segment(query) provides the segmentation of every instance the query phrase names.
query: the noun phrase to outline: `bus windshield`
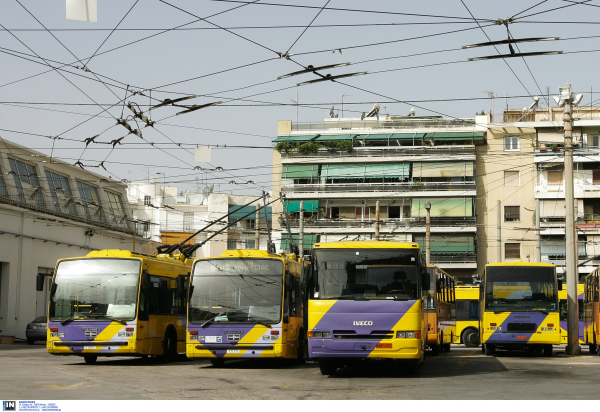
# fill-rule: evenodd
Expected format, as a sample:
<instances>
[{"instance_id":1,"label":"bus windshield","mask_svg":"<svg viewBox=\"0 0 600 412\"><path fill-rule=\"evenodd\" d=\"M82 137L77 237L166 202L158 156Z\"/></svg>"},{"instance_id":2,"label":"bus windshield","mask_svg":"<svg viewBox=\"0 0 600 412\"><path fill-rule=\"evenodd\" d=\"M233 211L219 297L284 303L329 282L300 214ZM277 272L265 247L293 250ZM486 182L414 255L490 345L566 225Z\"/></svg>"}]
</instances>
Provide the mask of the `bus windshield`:
<instances>
[{"instance_id":1,"label":"bus windshield","mask_svg":"<svg viewBox=\"0 0 600 412\"><path fill-rule=\"evenodd\" d=\"M557 311L556 275L553 267L513 266L515 267L490 267L486 268L485 281L485 309L492 311Z\"/></svg>"},{"instance_id":2,"label":"bus windshield","mask_svg":"<svg viewBox=\"0 0 600 412\"><path fill-rule=\"evenodd\" d=\"M192 284L193 288L190 302L189 319L190 323L199 323L203 324L208 321L216 323L226 322L233 323L278 323L281 318L281 313L283 282L283 262L275 259L259 259L246 258L242 259L218 259L202 260L195 263Z\"/></svg>"},{"instance_id":3,"label":"bus windshield","mask_svg":"<svg viewBox=\"0 0 600 412\"><path fill-rule=\"evenodd\" d=\"M131 319L135 318L139 281L140 277L141 261L130 259L106 259L86 259L62 261L58 266L50 298L50 312L49 316L51 320L61 320L73 318L92 318L104 321L106 318Z\"/></svg>"},{"instance_id":4,"label":"bus windshield","mask_svg":"<svg viewBox=\"0 0 600 412\"><path fill-rule=\"evenodd\" d=\"M416 299L419 292L417 267L418 261L418 250L390 249L322 249L315 251L314 268L315 281L312 296L316 299L359 299L380 298L403 300Z\"/></svg>"}]
</instances>

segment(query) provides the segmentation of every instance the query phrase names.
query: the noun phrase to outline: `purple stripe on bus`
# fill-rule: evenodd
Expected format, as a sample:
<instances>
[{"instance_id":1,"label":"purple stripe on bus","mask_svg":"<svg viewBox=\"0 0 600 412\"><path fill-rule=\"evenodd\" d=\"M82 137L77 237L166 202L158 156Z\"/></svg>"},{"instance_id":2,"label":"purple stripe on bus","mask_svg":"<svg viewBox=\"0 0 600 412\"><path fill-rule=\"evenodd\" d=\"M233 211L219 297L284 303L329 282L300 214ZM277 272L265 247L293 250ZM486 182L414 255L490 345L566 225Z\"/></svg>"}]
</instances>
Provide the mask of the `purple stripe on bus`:
<instances>
[{"instance_id":1,"label":"purple stripe on bus","mask_svg":"<svg viewBox=\"0 0 600 412\"><path fill-rule=\"evenodd\" d=\"M535 332L507 332L507 323L536 323L536 328L546 319L547 315L539 312L512 312L500 326L502 330L496 330L485 343L503 344L501 343L527 343ZM526 339L520 339L517 337L521 337L526 335Z\"/></svg>"},{"instance_id":2,"label":"purple stripe on bus","mask_svg":"<svg viewBox=\"0 0 600 412\"><path fill-rule=\"evenodd\" d=\"M47 328L57 328L59 333L64 333L64 337L58 338L62 341L86 341L91 342L89 346L93 346L93 342L97 335L100 335L111 323L111 321L75 321L70 321L63 326L60 322L50 321ZM80 354L83 350L83 346L74 346L69 348L73 353ZM86 337L86 329L87 327L89 332L94 331L96 336L90 337ZM104 352L108 351L108 348L101 351Z\"/></svg>"}]
</instances>

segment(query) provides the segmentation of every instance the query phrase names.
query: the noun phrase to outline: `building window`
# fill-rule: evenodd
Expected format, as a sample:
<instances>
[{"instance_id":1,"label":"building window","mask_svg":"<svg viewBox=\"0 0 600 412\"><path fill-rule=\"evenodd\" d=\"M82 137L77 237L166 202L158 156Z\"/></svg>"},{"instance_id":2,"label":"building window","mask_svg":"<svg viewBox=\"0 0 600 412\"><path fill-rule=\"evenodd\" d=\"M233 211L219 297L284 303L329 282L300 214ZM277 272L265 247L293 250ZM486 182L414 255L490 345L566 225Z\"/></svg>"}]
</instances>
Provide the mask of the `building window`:
<instances>
[{"instance_id":1,"label":"building window","mask_svg":"<svg viewBox=\"0 0 600 412\"><path fill-rule=\"evenodd\" d=\"M36 167L27 163L9 157L9 162L14 178L15 184L18 190L19 200L23 203L27 203L32 200L34 201L37 206L44 207L44 201L36 169Z\"/></svg>"},{"instance_id":2,"label":"building window","mask_svg":"<svg viewBox=\"0 0 600 412\"><path fill-rule=\"evenodd\" d=\"M370 218L370 208L367 206L361 207L363 206L359 207L355 207L355 215L356 219L363 219L365 220Z\"/></svg>"},{"instance_id":3,"label":"building window","mask_svg":"<svg viewBox=\"0 0 600 412\"><path fill-rule=\"evenodd\" d=\"M517 151L520 149L519 144L519 137L517 136L508 136L504 137L504 151Z\"/></svg>"},{"instance_id":4,"label":"building window","mask_svg":"<svg viewBox=\"0 0 600 412\"><path fill-rule=\"evenodd\" d=\"M600 136L596 135L593 135L589 141L591 147L600 147Z\"/></svg>"},{"instance_id":5,"label":"building window","mask_svg":"<svg viewBox=\"0 0 600 412\"><path fill-rule=\"evenodd\" d=\"M327 211L326 218L333 219L339 219L340 217L340 208L338 207L329 207L331 208L327 208Z\"/></svg>"},{"instance_id":6,"label":"building window","mask_svg":"<svg viewBox=\"0 0 600 412\"><path fill-rule=\"evenodd\" d=\"M561 171L548 171L548 185L562 185L563 181L563 172Z\"/></svg>"},{"instance_id":7,"label":"building window","mask_svg":"<svg viewBox=\"0 0 600 412\"><path fill-rule=\"evenodd\" d=\"M87 219L99 220L100 222L107 223L102 208L102 204L96 187L90 185L81 181L77 181L79 191L82 201L82 205L85 211Z\"/></svg>"},{"instance_id":8,"label":"building window","mask_svg":"<svg viewBox=\"0 0 600 412\"><path fill-rule=\"evenodd\" d=\"M193 230L194 212L184 212L183 217L183 230L185 231L189 230Z\"/></svg>"},{"instance_id":9,"label":"building window","mask_svg":"<svg viewBox=\"0 0 600 412\"><path fill-rule=\"evenodd\" d=\"M520 243L505 243L505 259L519 259L520 257Z\"/></svg>"},{"instance_id":10,"label":"building window","mask_svg":"<svg viewBox=\"0 0 600 412\"><path fill-rule=\"evenodd\" d=\"M151 203L151 196L144 196L144 205L150 205Z\"/></svg>"},{"instance_id":11,"label":"building window","mask_svg":"<svg viewBox=\"0 0 600 412\"><path fill-rule=\"evenodd\" d=\"M519 171L505 171L504 174L504 185L507 187L518 187L520 186Z\"/></svg>"},{"instance_id":12,"label":"building window","mask_svg":"<svg viewBox=\"0 0 600 412\"><path fill-rule=\"evenodd\" d=\"M227 249L230 250L236 250L237 248L237 240L228 240L227 243Z\"/></svg>"},{"instance_id":13,"label":"building window","mask_svg":"<svg viewBox=\"0 0 600 412\"><path fill-rule=\"evenodd\" d=\"M117 224L123 224L127 227L129 227L129 223L127 219L127 214L120 194L117 194L106 190L106 192L109 202L110 207L113 221Z\"/></svg>"},{"instance_id":14,"label":"building window","mask_svg":"<svg viewBox=\"0 0 600 412\"><path fill-rule=\"evenodd\" d=\"M519 222L520 220L520 206L504 206L504 221L507 222Z\"/></svg>"},{"instance_id":15,"label":"building window","mask_svg":"<svg viewBox=\"0 0 600 412\"><path fill-rule=\"evenodd\" d=\"M256 249L255 243L256 243L254 239L249 239L245 240L245 248L248 249Z\"/></svg>"},{"instance_id":16,"label":"building window","mask_svg":"<svg viewBox=\"0 0 600 412\"><path fill-rule=\"evenodd\" d=\"M51 195L54 205L56 211L60 212L64 211L72 215L77 215L68 178L65 176L46 170L46 176Z\"/></svg>"}]
</instances>

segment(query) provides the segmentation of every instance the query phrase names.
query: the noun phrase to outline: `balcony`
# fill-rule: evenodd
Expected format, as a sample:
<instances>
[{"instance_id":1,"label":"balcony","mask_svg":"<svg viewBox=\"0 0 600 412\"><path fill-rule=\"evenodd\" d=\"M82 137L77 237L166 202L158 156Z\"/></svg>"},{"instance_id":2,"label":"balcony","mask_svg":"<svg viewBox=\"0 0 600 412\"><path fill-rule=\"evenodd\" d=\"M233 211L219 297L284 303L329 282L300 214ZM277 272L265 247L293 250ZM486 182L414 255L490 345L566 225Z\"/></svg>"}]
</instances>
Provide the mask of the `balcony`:
<instances>
[{"instance_id":1,"label":"balcony","mask_svg":"<svg viewBox=\"0 0 600 412\"><path fill-rule=\"evenodd\" d=\"M362 120L341 118L332 119L328 119L322 122L291 122L292 131L305 132L312 132L341 130L364 131L382 130L389 131L399 130L430 129L446 129L449 131L457 131L459 130L472 131L476 125L475 119L446 119L433 117L427 118L409 118L389 119L366 118Z\"/></svg>"},{"instance_id":2,"label":"balcony","mask_svg":"<svg viewBox=\"0 0 600 412\"><path fill-rule=\"evenodd\" d=\"M129 234L133 234L134 230L137 235L143 236L143 224L138 228L126 214L114 215L111 211L93 203L86 203L84 200L56 193L54 195L44 192L42 188L31 188L23 189L12 186L0 185L0 203L6 204L22 208L37 212L96 226L105 229Z\"/></svg>"},{"instance_id":3,"label":"balcony","mask_svg":"<svg viewBox=\"0 0 600 412\"><path fill-rule=\"evenodd\" d=\"M314 220L309 218L304 221L304 228L330 228L375 229L376 223L376 219L322 219ZM401 227L407 227L412 225L421 227L425 227L425 218L415 217L408 217L404 218L380 219L380 230L384 231L391 230ZM431 227L465 226L463 225L475 224L477 218L473 217L431 217ZM291 228L299 228L299 221L294 220L289 222ZM280 220L280 224L284 225L283 220Z\"/></svg>"},{"instance_id":4,"label":"balcony","mask_svg":"<svg viewBox=\"0 0 600 412\"><path fill-rule=\"evenodd\" d=\"M291 193L347 193L370 192L397 192L450 191L464 192L469 191L476 191L476 181L468 182L412 182L368 183L350 183L336 184L332 183L322 184L317 183L313 184L289 184L283 183L281 188L282 192Z\"/></svg>"},{"instance_id":5,"label":"balcony","mask_svg":"<svg viewBox=\"0 0 600 412\"><path fill-rule=\"evenodd\" d=\"M319 148L316 153L312 153L304 154L299 152L297 147L281 152L282 161L291 159L310 158L360 158L362 161L364 158L399 157L417 157L429 156L439 158L447 157L447 160L475 160L475 145L450 145L448 146L382 146L354 147L353 152L348 152L340 150L332 150L325 148Z\"/></svg>"}]
</instances>

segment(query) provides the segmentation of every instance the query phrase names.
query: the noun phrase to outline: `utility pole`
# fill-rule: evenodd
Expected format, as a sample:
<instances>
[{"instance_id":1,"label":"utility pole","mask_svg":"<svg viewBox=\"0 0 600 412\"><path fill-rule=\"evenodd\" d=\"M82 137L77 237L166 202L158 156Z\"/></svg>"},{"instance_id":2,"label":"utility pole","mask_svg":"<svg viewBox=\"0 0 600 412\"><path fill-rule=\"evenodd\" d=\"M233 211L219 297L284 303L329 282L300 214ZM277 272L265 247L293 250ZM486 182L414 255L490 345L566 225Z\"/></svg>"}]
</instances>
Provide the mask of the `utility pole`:
<instances>
[{"instance_id":1,"label":"utility pole","mask_svg":"<svg viewBox=\"0 0 600 412\"><path fill-rule=\"evenodd\" d=\"M378 241L380 240L380 201L376 201L376 217L375 236L375 240Z\"/></svg>"},{"instance_id":2,"label":"utility pole","mask_svg":"<svg viewBox=\"0 0 600 412\"><path fill-rule=\"evenodd\" d=\"M567 353L571 355L578 355L580 352L579 341L579 325L577 291L578 275L576 261L576 238L574 220L574 186L573 163L573 143L572 139L573 125L572 113L573 101L570 83L566 83L564 87L559 88L559 93L562 100L564 111L564 159L565 181L566 219L565 225L566 239L566 269L567 291L567 318L568 338Z\"/></svg>"},{"instance_id":3,"label":"utility pole","mask_svg":"<svg viewBox=\"0 0 600 412\"><path fill-rule=\"evenodd\" d=\"M536 250L535 254L534 261L540 263L541 261L541 245L540 222L540 213L541 215L540 206L540 200L536 198L536 227L536 234L537 238L536 243Z\"/></svg>"},{"instance_id":4,"label":"utility pole","mask_svg":"<svg viewBox=\"0 0 600 412\"><path fill-rule=\"evenodd\" d=\"M301 259L303 258L304 244L304 203L301 199L300 203L299 208L300 219L299 217L299 258Z\"/></svg>"},{"instance_id":5,"label":"utility pole","mask_svg":"<svg viewBox=\"0 0 600 412\"><path fill-rule=\"evenodd\" d=\"M260 250L260 229L259 225L260 219L260 207L261 209L260 203L257 203L257 210L255 224L255 248L256 250Z\"/></svg>"},{"instance_id":6,"label":"utility pole","mask_svg":"<svg viewBox=\"0 0 600 412\"><path fill-rule=\"evenodd\" d=\"M425 204L426 214L426 263L427 265L431 264L430 253L430 214L431 204L429 200L427 200Z\"/></svg>"}]
</instances>

